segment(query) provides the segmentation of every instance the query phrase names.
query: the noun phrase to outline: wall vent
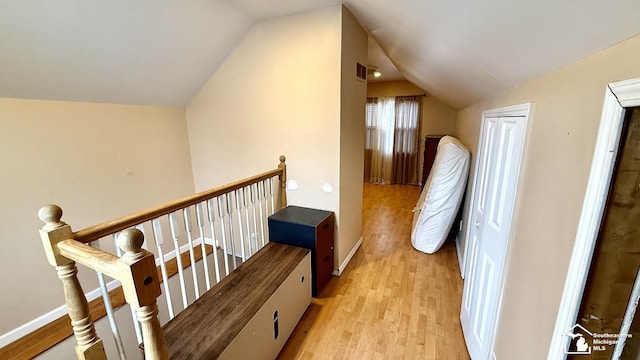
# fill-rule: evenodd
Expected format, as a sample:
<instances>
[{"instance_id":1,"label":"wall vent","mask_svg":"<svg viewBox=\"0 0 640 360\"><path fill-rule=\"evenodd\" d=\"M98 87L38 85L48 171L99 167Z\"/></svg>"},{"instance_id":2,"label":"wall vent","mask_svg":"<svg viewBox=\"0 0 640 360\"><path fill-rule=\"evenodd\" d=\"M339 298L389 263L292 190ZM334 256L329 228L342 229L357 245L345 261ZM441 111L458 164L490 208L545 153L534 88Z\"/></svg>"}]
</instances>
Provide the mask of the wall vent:
<instances>
[{"instance_id":1,"label":"wall vent","mask_svg":"<svg viewBox=\"0 0 640 360\"><path fill-rule=\"evenodd\" d=\"M356 78L366 81L367 75L367 67L364 65L358 62L356 64Z\"/></svg>"}]
</instances>

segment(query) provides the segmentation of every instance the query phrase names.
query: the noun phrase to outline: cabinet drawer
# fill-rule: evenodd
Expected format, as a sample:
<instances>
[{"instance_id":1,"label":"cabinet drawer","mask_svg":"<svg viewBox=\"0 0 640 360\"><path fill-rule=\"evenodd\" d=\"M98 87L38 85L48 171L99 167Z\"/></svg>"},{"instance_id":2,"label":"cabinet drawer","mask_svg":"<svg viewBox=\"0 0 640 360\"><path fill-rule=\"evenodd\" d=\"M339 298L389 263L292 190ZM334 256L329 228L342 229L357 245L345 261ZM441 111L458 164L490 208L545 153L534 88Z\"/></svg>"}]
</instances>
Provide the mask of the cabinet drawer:
<instances>
[{"instance_id":1,"label":"cabinet drawer","mask_svg":"<svg viewBox=\"0 0 640 360\"><path fill-rule=\"evenodd\" d=\"M320 290L328 283L331 277L334 267L334 252L332 248L330 250L321 255L317 256L316 259L315 288L314 295L317 295Z\"/></svg>"},{"instance_id":2,"label":"cabinet drawer","mask_svg":"<svg viewBox=\"0 0 640 360\"><path fill-rule=\"evenodd\" d=\"M323 254L328 251L334 246L334 218L333 213L331 216L321 223L320 223L316 229L316 246L315 246L317 254Z\"/></svg>"}]
</instances>

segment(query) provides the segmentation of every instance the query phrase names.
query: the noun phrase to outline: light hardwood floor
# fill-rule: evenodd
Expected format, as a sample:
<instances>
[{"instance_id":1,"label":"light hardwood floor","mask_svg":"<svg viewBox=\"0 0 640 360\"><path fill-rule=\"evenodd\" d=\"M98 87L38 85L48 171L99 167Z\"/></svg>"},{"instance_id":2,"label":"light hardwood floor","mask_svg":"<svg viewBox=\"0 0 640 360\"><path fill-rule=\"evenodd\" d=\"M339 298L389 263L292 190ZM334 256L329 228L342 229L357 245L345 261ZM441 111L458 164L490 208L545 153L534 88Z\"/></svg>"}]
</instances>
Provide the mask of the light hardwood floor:
<instances>
[{"instance_id":1,"label":"light hardwood floor","mask_svg":"<svg viewBox=\"0 0 640 360\"><path fill-rule=\"evenodd\" d=\"M365 184L363 208L363 244L340 277L333 277L328 286L312 302L277 359L469 359L463 337L459 319L462 289L454 242L447 242L443 248L434 255L428 255L414 250L410 242L412 210L418 200L420 188L414 186L382 185Z\"/></svg>"}]
</instances>

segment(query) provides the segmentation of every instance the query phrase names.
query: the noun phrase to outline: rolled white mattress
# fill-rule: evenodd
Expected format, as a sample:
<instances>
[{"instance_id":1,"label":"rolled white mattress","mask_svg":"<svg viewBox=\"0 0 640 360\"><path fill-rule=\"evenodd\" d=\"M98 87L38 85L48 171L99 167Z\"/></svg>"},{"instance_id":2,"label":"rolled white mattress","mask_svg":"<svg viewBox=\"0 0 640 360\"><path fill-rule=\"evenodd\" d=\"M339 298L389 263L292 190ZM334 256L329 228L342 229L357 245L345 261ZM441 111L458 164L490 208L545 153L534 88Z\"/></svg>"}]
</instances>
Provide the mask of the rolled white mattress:
<instances>
[{"instance_id":1,"label":"rolled white mattress","mask_svg":"<svg viewBox=\"0 0 640 360\"><path fill-rule=\"evenodd\" d=\"M414 215L411 238L412 244L417 250L431 254L439 250L444 243L450 231L462 200L468 177L470 158L470 154L467 148L456 138L449 136L445 136L439 142L434 163L414 211Z\"/></svg>"}]
</instances>

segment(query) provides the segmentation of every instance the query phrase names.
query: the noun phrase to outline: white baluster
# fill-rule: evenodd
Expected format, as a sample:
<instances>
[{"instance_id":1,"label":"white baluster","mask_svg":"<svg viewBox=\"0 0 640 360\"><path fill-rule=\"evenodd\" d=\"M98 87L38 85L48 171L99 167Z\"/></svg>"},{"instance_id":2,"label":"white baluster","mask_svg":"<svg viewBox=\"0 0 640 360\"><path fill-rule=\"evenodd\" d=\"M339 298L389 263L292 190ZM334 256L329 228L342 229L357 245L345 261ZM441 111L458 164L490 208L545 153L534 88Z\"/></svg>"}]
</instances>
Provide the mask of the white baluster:
<instances>
[{"instance_id":1,"label":"white baluster","mask_svg":"<svg viewBox=\"0 0 640 360\"><path fill-rule=\"evenodd\" d=\"M218 209L221 225L221 233L223 246L223 250L225 269L225 274L228 275L229 273L229 264L227 250L227 246L225 226L224 216L225 214L224 208L222 202L222 195L217 198L218 205Z\"/></svg>"},{"instance_id":2,"label":"white baluster","mask_svg":"<svg viewBox=\"0 0 640 360\"><path fill-rule=\"evenodd\" d=\"M238 192L242 190L243 189L239 189L234 192L234 196L236 201L236 206L238 213L237 219L238 219L239 236L241 244L241 254L242 262L244 263L247 259L245 251L245 238L243 230L242 217L241 197L239 196Z\"/></svg>"},{"instance_id":3,"label":"white baluster","mask_svg":"<svg viewBox=\"0 0 640 360\"><path fill-rule=\"evenodd\" d=\"M276 211L275 197L273 191L273 178L269 178L269 184L268 186L269 190L267 191L268 195L268 196L271 200L271 210L268 215L267 213L267 218L264 220L267 221L267 242L271 241L268 239L269 233L269 227L268 229L269 221L269 216L273 215Z\"/></svg>"},{"instance_id":4,"label":"white baluster","mask_svg":"<svg viewBox=\"0 0 640 360\"><path fill-rule=\"evenodd\" d=\"M271 211L270 215L274 214L275 212L275 205L274 186L274 182L273 184L274 179L273 177L269 179L269 194L271 201Z\"/></svg>"},{"instance_id":5,"label":"white baluster","mask_svg":"<svg viewBox=\"0 0 640 360\"><path fill-rule=\"evenodd\" d=\"M183 307L184 308L188 307L188 302L187 298L186 289L183 266L181 256L179 241L179 237L177 221L174 213L169 213L169 223L173 241L174 242L175 256L177 263L181 292Z\"/></svg>"},{"instance_id":6,"label":"white baluster","mask_svg":"<svg viewBox=\"0 0 640 360\"><path fill-rule=\"evenodd\" d=\"M129 304L129 308L131 313L134 329L136 336L137 343L140 344L143 342L142 334L142 330L141 329L140 324L137 318L135 309L130 305ZM118 244L118 237L120 233L114 233L113 236L116 254L118 257L122 257L122 252Z\"/></svg>"},{"instance_id":7,"label":"white baluster","mask_svg":"<svg viewBox=\"0 0 640 360\"><path fill-rule=\"evenodd\" d=\"M232 205L233 203L230 198L232 193L226 193L226 205L228 214L229 230L229 237L231 245L232 259L233 261L234 271L237 267L237 259L235 246L233 226L233 216Z\"/></svg>"},{"instance_id":8,"label":"white baluster","mask_svg":"<svg viewBox=\"0 0 640 360\"><path fill-rule=\"evenodd\" d=\"M205 280L207 291L211 288L210 278L206 250L206 246L204 230L204 223L202 213L202 203L198 203L196 206L196 214L197 226L199 230L199 233L201 241L201 245L203 264L204 266Z\"/></svg>"},{"instance_id":9,"label":"white baluster","mask_svg":"<svg viewBox=\"0 0 640 360\"><path fill-rule=\"evenodd\" d=\"M121 360L126 360L126 354L115 318L113 308L103 273L96 271L102 295L103 301L105 307L106 313L110 326L111 330L118 353ZM99 241L95 241L94 243L89 244L97 249L100 249Z\"/></svg>"},{"instance_id":10,"label":"white baluster","mask_svg":"<svg viewBox=\"0 0 640 360\"><path fill-rule=\"evenodd\" d=\"M270 204L268 194L267 186L266 184L267 180L264 180L260 182L262 191L263 193L263 197L265 204L265 217L267 217L269 216L270 208Z\"/></svg>"},{"instance_id":11,"label":"white baluster","mask_svg":"<svg viewBox=\"0 0 640 360\"><path fill-rule=\"evenodd\" d=\"M252 236L250 226L249 214L248 203L247 199L248 195L247 187L245 187L242 192L243 196L242 196L245 218L246 229L248 241L248 256L251 257L253 253L251 240Z\"/></svg>"},{"instance_id":12,"label":"white baluster","mask_svg":"<svg viewBox=\"0 0 640 360\"><path fill-rule=\"evenodd\" d=\"M185 229L187 236L191 266L193 280L194 286L195 297L196 299L200 297L198 279L196 265L195 255L192 236L190 216L189 208L183 208L183 217L184 221Z\"/></svg>"},{"instance_id":13,"label":"white baluster","mask_svg":"<svg viewBox=\"0 0 640 360\"><path fill-rule=\"evenodd\" d=\"M173 304L172 301L168 277L165 260L162 247L163 247L163 239L160 221L158 218L152 220L152 226L154 238L160 262L161 271L163 282L164 291L168 309L169 316L170 320L174 318Z\"/></svg>"},{"instance_id":14,"label":"white baluster","mask_svg":"<svg viewBox=\"0 0 640 360\"><path fill-rule=\"evenodd\" d=\"M256 184L257 188L258 200L259 204L260 226L260 231L262 242L262 247L266 246L265 245L264 219L263 210L263 192L264 188L263 186L259 186L257 185L262 183L258 183L259 184Z\"/></svg>"},{"instance_id":15,"label":"white baluster","mask_svg":"<svg viewBox=\"0 0 640 360\"><path fill-rule=\"evenodd\" d=\"M215 220L214 212L214 208L213 199L209 199L207 202L207 210L208 220L210 225L212 237L213 247L213 255L215 270L216 279L216 283L220 283L220 270L218 258L218 245L216 239L215 233L214 218Z\"/></svg>"},{"instance_id":16,"label":"white baluster","mask_svg":"<svg viewBox=\"0 0 640 360\"><path fill-rule=\"evenodd\" d=\"M254 233L256 233L256 236L255 241L256 239L255 247L256 251L259 250L258 238L260 235L258 231L257 222L256 201L256 199L257 185L254 184L250 186L251 195L251 199L253 212L253 225Z\"/></svg>"}]
</instances>

